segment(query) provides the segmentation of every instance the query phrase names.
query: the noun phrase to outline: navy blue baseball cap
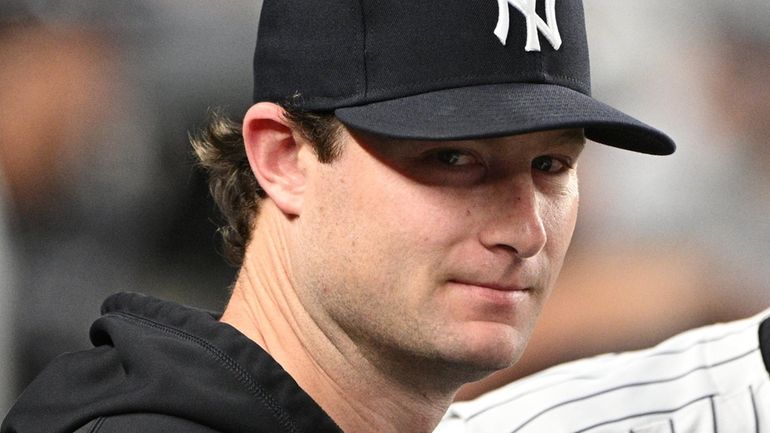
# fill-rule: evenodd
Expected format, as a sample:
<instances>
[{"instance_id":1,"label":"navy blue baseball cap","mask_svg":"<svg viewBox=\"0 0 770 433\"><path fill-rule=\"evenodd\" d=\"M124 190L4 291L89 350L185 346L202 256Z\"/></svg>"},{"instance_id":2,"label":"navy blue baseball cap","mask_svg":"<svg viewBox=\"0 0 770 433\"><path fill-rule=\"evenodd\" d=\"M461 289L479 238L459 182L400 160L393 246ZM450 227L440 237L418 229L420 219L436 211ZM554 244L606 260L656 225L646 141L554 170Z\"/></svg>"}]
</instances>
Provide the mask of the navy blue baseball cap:
<instances>
[{"instance_id":1,"label":"navy blue baseball cap","mask_svg":"<svg viewBox=\"0 0 770 433\"><path fill-rule=\"evenodd\" d=\"M657 155L673 154L676 145L666 134L591 97L589 60L582 2L578 0L263 0L254 61L254 101L284 102L291 99L296 110L333 112L343 124L355 129L397 139L450 140L485 138L564 128L583 128L588 139L619 148Z\"/></svg>"}]
</instances>

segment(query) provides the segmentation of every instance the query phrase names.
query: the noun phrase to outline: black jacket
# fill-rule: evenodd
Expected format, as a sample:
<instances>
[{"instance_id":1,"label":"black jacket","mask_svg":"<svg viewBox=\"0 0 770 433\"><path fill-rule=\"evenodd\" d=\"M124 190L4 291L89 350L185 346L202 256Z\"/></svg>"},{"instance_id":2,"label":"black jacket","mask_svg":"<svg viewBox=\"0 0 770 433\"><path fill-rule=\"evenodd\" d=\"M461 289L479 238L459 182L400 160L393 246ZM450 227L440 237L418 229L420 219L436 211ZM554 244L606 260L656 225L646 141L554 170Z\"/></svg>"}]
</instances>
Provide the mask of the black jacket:
<instances>
[{"instance_id":1,"label":"black jacket","mask_svg":"<svg viewBox=\"0 0 770 433\"><path fill-rule=\"evenodd\" d=\"M215 433L290 433L341 433L340 429L274 360L257 345L231 326L218 322L214 314L135 294L118 294L107 299L102 308L103 316L93 324L89 335L95 347L91 350L61 355L37 377L17 401L0 428L0 433Z\"/></svg>"},{"instance_id":2,"label":"black jacket","mask_svg":"<svg viewBox=\"0 0 770 433\"><path fill-rule=\"evenodd\" d=\"M759 336L760 342L760 347L762 355L767 370L770 374L770 317L765 319L760 326Z\"/></svg>"}]
</instances>

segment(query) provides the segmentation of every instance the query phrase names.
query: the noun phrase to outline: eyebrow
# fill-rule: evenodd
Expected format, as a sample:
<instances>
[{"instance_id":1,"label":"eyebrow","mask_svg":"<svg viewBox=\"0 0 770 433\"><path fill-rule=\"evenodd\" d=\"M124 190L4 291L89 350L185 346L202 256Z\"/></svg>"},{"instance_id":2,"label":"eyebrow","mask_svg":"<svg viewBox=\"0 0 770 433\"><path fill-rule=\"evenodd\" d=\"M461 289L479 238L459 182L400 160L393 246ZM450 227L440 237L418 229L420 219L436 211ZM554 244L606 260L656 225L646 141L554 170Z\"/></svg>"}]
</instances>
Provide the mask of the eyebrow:
<instances>
[{"instance_id":1,"label":"eyebrow","mask_svg":"<svg viewBox=\"0 0 770 433\"><path fill-rule=\"evenodd\" d=\"M587 139L585 136L584 130L582 129L572 129L563 131L556 136L551 144L552 147L575 147L582 150L585 146Z\"/></svg>"},{"instance_id":2,"label":"eyebrow","mask_svg":"<svg viewBox=\"0 0 770 433\"><path fill-rule=\"evenodd\" d=\"M561 142L574 141L578 141L582 144L585 144L586 140L584 129L580 128L581 129L572 129L563 131L562 133L558 135L558 140Z\"/></svg>"}]
</instances>

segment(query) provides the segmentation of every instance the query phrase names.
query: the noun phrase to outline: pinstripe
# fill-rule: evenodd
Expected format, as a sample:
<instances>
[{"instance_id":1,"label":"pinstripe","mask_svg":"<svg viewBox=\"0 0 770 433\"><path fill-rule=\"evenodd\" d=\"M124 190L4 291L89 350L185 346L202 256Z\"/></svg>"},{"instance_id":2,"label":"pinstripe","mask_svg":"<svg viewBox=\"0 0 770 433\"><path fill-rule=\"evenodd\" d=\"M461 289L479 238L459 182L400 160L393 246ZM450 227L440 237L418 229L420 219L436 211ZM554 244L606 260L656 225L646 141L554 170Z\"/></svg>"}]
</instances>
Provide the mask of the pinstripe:
<instances>
[{"instance_id":1,"label":"pinstripe","mask_svg":"<svg viewBox=\"0 0 770 433\"><path fill-rule=\"evenodd\" d=\"M590 433L597 430L635 433L653 427L660 430L704 433L718 430L763 433L770 433L764 426L765 407L759 390L770 384L770 380L763 361L757 332L760 322L770 316L770 309L751 318L726 324L706 327L675 336L655 347L644 351L607 355L566 364L507 386L475 401L453 405L445 418L449 422L435 432L450 433L468 432L501 433L548 432L553 433Z\"/></svg>"},{"instance_id":2,"label":"pinstripe","mask_svg":"<svg viewBox=\"0 0 770 433\"><path fill-rule=\"evenodd\" d=\"M574 433L583 433L596 428L601 427L615 423L646 416L657 415L663 415L675 412L706 399L713 399L713 395L705 395L690 401L678 407L670 409L658 411L652 411L630 415L606 421L571 432Z\"/></svg>"},{"instance_id":3,"label":"pinstripe","mask_svg":"<svg viewBox=\"0 0 770 433\"><path fill-rule=\"evenodd\" d=\"M754 392L753 386L749 385L749 391L752 405L752 409L754 414L755 428L755 433L760 433L759 417L759 413L757 408L756 399Z\"/></svg>"},{"instance_id":4,"label":"pinstripe","mask_svg":"<svg viewBox=\"0 0 770 433\"><path fill-rule=\"evenodd\" d=\"M652 381L625 384L603 390L590 394L561 402L544 409L531 417L515 429L512 433L516 432L537 418L548 412L563 406L574 403L587 400L605 394L623 389L646 386L676 381L698 371L710 369L726 365L741 359L758 351L758 347L747 352L720 362L710 365L699 366L679 375L669 378ZM468 421L475 416L468 417Z\"/></svg>"},{"instance_id":5,"label":"pinstripe","mask_svg":"<svg viewBox=\"0 0 770 433\"><path fill-rule=\"evenodd\" d=\"M700 346L714 343L744 332L748 329L758 326L753 323L734 331L729 332L714 338L697 340L682 348L678 349L651 353L634 361L642 361L650 358L662 356L671 356L683 354ZM593 378L593 375L569 376L562 381L545 385L542 387L526 391L513 396L508 399L480 409L475 413L468 416L468 420L472 419L490 410L492 410L502 405L512 403L520 398L535 392L543 391L566 383Z\"/></svg>"}]
</instances>

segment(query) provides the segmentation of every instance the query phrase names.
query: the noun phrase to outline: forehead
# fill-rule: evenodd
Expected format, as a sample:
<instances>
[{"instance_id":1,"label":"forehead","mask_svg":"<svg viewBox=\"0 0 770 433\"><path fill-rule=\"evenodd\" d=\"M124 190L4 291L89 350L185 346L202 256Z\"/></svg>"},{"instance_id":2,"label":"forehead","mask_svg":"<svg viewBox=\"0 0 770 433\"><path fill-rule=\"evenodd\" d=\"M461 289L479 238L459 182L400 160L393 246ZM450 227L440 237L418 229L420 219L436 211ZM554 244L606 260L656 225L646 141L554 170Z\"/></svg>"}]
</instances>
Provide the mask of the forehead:
<instances>
[{"instance_id":1,"label":"forehead","mask_svg":"<svg viewBox=\"0 0 770 433\"><path fill-rule=\"evenodd\" d=\"M346 136L366 148L372 148L387 152L396 150L405 151L411 149L421 149L427 147L478 147L493 150L515 153L530 151L540 152L562 150L560 151L578 152L583 149L586 139L582 128L548 130L500 137L463 140L410 140L396 139L352 129L346 127Z\"/></svg>"},{"instance_id":2,"label":"forehead","mask_svg":"<svg viewBox=\"0 0 770 433\"><path fill-rule=\"evenodd\" d=\"M518 146L527 145L538 147L582 147L585 142L585 135L582 128L576 128L572 129L560 129L540 131L501 137L473 140L467 140L457 141L457 143L474 142L480 142L484 144L495 145L502 147L510 147L514 148Z\"/></svg>"}]
</instances>

